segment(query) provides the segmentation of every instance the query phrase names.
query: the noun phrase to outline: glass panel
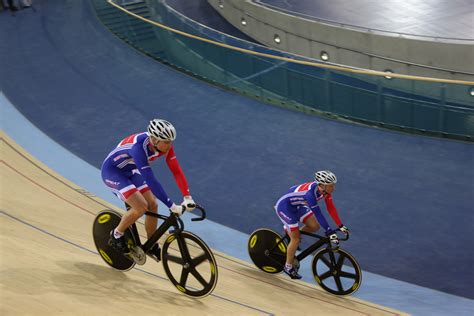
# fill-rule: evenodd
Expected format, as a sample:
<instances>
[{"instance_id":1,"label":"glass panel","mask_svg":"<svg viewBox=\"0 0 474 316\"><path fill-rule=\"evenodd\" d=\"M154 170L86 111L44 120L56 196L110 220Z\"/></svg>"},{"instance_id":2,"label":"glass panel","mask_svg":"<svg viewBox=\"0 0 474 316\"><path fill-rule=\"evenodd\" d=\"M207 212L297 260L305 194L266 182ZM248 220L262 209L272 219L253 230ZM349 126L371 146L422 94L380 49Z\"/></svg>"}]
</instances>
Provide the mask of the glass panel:
<instances>
[{"instance_id":1,"label":"glass panel","mask_svg":"<svg viewBox=\"0 0 474 316\"><path fill-rule=\"evenodd\" d=\"M354 70L328 69L326 64L319 64L313 60L299 56L294 56L246 41L227 36L188 19L164 5L161 0L151 0L124 5L125 9L151 19L144 21L112 6L103 1L93 0L100 19L116 34L127 42L143 52L203 79L237 92L269 102L280 104L289 103L298 108L302 105L318 110L373 123L436 133L441 135L462 136L469 139L474 138L474 97L469 92L474 84L457 84L445 82L436 82L376 76L367 71L358 74ZM161 23L192 35L186 36L166 29L156 23ZM216 43L207 42L202 39L216 41ZM262 57L259 53L270 55ZM302 60L307 64L298 64Z\"/></svg>"}]
</instances>

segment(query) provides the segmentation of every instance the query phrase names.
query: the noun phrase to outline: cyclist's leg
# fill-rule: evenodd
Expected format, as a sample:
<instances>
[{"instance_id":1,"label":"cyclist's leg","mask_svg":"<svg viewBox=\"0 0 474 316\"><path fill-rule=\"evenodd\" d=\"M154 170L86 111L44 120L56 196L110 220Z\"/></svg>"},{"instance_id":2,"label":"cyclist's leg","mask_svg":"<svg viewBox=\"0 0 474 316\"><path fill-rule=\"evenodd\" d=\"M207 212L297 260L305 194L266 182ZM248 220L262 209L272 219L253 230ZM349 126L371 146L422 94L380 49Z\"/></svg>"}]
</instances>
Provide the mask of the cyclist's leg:
<instances>
[{"instance_id":1,"label":"cyclist's leg","mask_svg":"<svg viewBox=\"0 0 474 316\"><path fill-rule=\"evenodd\" d=\"M289 265L293 265L294 259L295 254L297 249L300 242L300 233L298 229L294 230L290 230L289 229L288 234L290 237L290 241L287 248L287 253L286 264Z\"/></svg>"},{"instance_id":2,"label":"cyclist's leg","mask_svg":"<svg viewBox=\"0 0 474 316\"><path fill-rule=\"evenodd\" d=\"M148 206L148 211L155 213L157 213L158 207L157 203L156 198L152 192L148 188L140 190L147 202ZM147 238L150 238L157 229L158 222L158 218L151 216L145 216L145 227L147 234ZM154 260L159 261L161 260L161 250L158 243L155 243L148 251L148 253Z\"/></svg>"},{"instance_id":3,"label":"cyclist's leg","mask_svg":"<svg viewBox=\"0 0 474 316\"><path fill-rule=\"evenodd\" d=\"M154 194L149 190L142 193L147 202L148 206L148 211L152 212L153 213L157 213L158 209L158 205L156 201L156 196L155 198ZM147 238L150 238L157 228L158 220L158 218L151 216L146 216L145 221L145 227L147 234Z\"/></svg>"},{"instance_id":4,"label":"cyclist's leg","mask_svg":"<svg viewBox=\"0 0 474 316\"><path fill-rule=\"evenodd\" d=\"M310 208L306 206L299 206L297 209L297 215L299 219L299 220L303 225L303 227L299 230L302 231L309 232L310 230L311 229L307 227L309 224L312 230L314 228L314 224L311 220L312 216L313 218L314 216ZM299 243L300 245L302 241L301 235L299 239ZM299 244L297 249L297 250L301 250Z\"/></svg>"},{"instance_id":5,"label":"cyclist's leg","mask_svg":"<svg viewBox=\"0 0 474 316\"><path fill-rule=\"evenodd\" d=\"M301 229L302 231L311 233L316 231L319 230L320 226L313 214L312 216L307 219L304 223L305 224L303 228Z\"/></svg>"},{"instance_id":6,"label":"cyclist's leg","mask_svg":"<svg viewBox=\"0 0 474 316\"><path fill-rule=\"evenodd\" d=\"M133 174L131 178L132 183L136 186L137 190L142 194L146 201L147 205L147 210L154 213L157 213L158 207L157 203L156 198L149 188L142 176L142 175L137 172L132 172ZM153 234L157 227L158 219L155 217L150 216L146 216L145 221L145 227L147 234L147 239Z\"/></svg>"},{"instance_id":7,"label":"cyclist's leg","mask_svg":"<svg viewBox=\"0 0 474 316\"><path fill-rule=\"evenodd\" d=\"M284 203L281 203L275 207L277 215L283 223L286 231L290 238L290 241L287 248L286 260L286 264L291 265L293 264L295 254L300 241L300 237L298 219L295 208Z\"/></svg>"},{"instance_id":8,"label":"cyclist's leg","mask_svg":"<svg viewBox=\"0 0 474 316\"><path fill-rule=\"evenodd\" d=\"M312 211L308 208L309 213L302 219L302 224L303 222L304 226L301 230L302 231L311 233L316 231L319 230L320 226L316 219L316 218Z\"/></svg>"},{"instance_id":9,"label":"cyclist's leg","mask_svg":"<svg viewBox=\"0 0 474 316\"><path fill-rule=\"evenodd\" d=\"M147 202L143 196L138 190L136 185L131 180L138 174L131 171L123 171L108 165L103 165L102 168L101 173L103 181L112 191L116 195L123 201L130 206L127 212L123 215L119 224L116 228L119 234L123 234L128 227L136 221L147 209ZM143 184L142 180L141 184Z\"/></svg>"},{"instance_id":10,"label":"cyclist's leg","mask_svg":"<svg viewBox=\"0 0 474 316\"><path fill-rule=\"evenodd\" d=\"M127 228L138 220L146 211L148 207L148 203L144 197L140 192L135 189L135 192L128 196L125 201L129 206L130 204L130 209L123 215L119 224L116 229L118 232L123 234Z\"/></svg>"}]
</instances>

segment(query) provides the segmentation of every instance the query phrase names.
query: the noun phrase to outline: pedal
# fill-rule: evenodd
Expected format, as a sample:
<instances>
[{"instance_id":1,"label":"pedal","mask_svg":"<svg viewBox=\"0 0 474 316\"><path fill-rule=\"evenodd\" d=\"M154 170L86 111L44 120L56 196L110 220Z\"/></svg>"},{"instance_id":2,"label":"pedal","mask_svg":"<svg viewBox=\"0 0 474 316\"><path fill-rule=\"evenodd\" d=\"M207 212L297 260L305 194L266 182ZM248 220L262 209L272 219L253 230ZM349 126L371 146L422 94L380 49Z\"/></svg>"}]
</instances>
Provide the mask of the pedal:
<instances>
[{"instance_id":1,"label":"pedal","mask_svg":"<svg viewBox=\"0 0 474 316\"><path fill-rule=\"evenodd\" d=\"M142 248L134 246L130 248L130 253L128 254L135 263L139 265L144 265L146 261L146 255Z\"/></svg>"}]
</instances>

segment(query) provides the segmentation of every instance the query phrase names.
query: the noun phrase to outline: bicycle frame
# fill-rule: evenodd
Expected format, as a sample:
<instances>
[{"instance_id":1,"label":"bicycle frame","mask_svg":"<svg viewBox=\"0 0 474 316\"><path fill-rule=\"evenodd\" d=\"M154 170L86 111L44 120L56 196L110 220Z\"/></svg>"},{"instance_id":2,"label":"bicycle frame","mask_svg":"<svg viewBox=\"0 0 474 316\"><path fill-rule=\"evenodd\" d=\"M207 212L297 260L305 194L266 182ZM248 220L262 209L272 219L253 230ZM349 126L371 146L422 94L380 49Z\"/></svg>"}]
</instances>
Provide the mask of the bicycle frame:
<instances>
[{"instance_id":1,"label":"bicycle frame","mask_svg":"<svg viewBox=\"0 0 474 316\"><path fill-rule=\"evenodd\" d=\"M125 241L129 251L125 252L115 248L110 244L111 230L119 224L122 217L120 213L114 210L103 210L97 214L92 229L95 245L99 254L108 265L120 271L128 271L136 265L144 265L149 254L156 260L162 263L165 274L178 291L188 296L197 298L209 295L214 289L217 283L218 273L217 263L209 246L198 236L184 229L184 223L180 216L172 212L167 216L151 212L145 212L146 216L151 216L155 219L163 219L159 226L153 231L149 238L142 243L137 227L138 223L133 223L126 231ZM201 207L195 204L195 209L201 212L195 217L190 221L200 221L206 219L206 211ZM161 246L160 254L154 251L151 255L149 251L158 244L158 240L167 233L169 229L169 235L165 237Z\"/></svg>"},{"instance_id":2,"label":"bicycle frame","mask_svg":"<svg viewBox=\"0 0 474 316\"><path fill-rule=\"evenodd\" d=\"M307 248L305 249L297 255L294 257L299 261L301 261L308 256L325 244L329 244L329 240L328 237L325 237L317 234L306 232L300 230L300 234L309 236L320 239L314 243ZM286 235L269 251L273 251L276 247L278 247L281 242L286 241L290 242L290 238L288 234L284 234ZM348 240L349 236L345 236L347 237L339 240L345 241L343 240Z\"/></svg>"},{"instance_id":3,"label":"bicycle frame","mask_svg":"<svg viewBox=\"0 0 474 316\"><path fill-rule=\"evenodd\" d=\"M184 229L184 223L176 214L172 213L168 216L158 214L147 211L145 214L148 216L159 218L165 221L161 224L144 244L141 244L141 242L135 222L131 227L137 246L139 246L145 251L143 252L148 252L152 247L165 233L171 226L175 228L174 232L178 234ZM206 215L204 209L198 205L195 206L197 210L201 211L201 217L191 219L191 221L197 221L204 220ZM177 242L181 243L180 238Z\"/></svg>"},{"instance_id":4,"label":"bicycle frame","mask_svg":"<svg viewBox=\"0 0 474 316\"><path fill-rule=\"evenodd\" d=\"M339 247L337 240L344 241L349 239L349 233L341 231L340 228L326 232L327 236L321 236L312 232L298 231L303 235L309 236L315 238L309 246L295 255L292 263L296 273L300 269L302 260L309 256L312 257L310 268L315 281L325 290L330 293L337 295L348 295L356 291L360 287L362 272L360 266L352 255L343 249ZM261 228L254 231L249 237L247 244L247 249L250 257L255 266L264 272L271 274L275 274L284 272L294 279L298 277L288 271L285 267L289 254L287 245L291 238L287 232L282 236L273 230L266 228ZM345 237L339 236L339 233L344 233ZM333 234L337 234L335 239Z\"/></svg>"},{"instance_id":5,"label":"bicycle frame","mask_svg":"<svg viewBox=\"0 0 474 316\"><path fill-rule=\"evenodd\" d=\"M309 255L328 242L328 238L315 234L300 231L301 234L319 238L319 240L314 243L299 254L294 257L299 261L301 261Z\"/></svg>"}]
</instances>

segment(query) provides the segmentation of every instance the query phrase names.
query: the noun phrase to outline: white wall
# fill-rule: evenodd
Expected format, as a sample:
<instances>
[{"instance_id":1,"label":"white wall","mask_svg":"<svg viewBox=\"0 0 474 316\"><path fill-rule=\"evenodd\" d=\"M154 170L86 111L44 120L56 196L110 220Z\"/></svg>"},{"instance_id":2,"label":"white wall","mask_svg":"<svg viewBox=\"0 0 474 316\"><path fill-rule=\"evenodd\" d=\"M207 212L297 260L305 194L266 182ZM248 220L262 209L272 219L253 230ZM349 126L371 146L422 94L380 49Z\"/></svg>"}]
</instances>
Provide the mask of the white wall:
<instances>
[{"instance_id":1,"label":"white wall","mask_svg":"<svg viewBox=\"0 0 474 316\"><path fill-rule=\"evenodd\" d=\"M382 71L389 69L397 73L431 77L474 81L474 41L432 40L417 38L410 38L387 33L366 32L304 19L273 10L255 3L249 0L207 0L225 19L245 33L263 44L289 52L320 59L321 51L326 51L329 55L332 63ZM409 64L417 64L430 67L441 68L440 70L427 69ZM272 41L276 33L281 39L280 45ZM248 24L244 27L241 22L242 17ZM455 72L469 73L460 74ZM398 61L386 60L393 59Z\"/></svg>"}]
</instances>

